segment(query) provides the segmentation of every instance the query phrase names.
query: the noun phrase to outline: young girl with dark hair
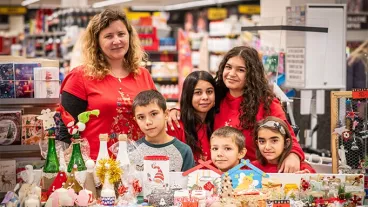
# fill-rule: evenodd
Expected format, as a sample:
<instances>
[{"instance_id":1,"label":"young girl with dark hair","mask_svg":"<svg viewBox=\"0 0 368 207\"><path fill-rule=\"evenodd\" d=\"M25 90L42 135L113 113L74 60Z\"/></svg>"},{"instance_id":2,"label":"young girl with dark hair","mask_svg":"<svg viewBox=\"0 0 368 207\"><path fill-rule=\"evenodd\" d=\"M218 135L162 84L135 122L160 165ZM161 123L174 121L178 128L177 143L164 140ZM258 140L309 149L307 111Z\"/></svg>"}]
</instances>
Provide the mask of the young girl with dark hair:
<instances>
[{"instance_id":1,"label":"young girl with dark hair","mask_svg":"<svg viewBox=\"0 0 368 207\"><path fill-rule=\"evenodd\" d=\"M210 147L209 138L212 133L214 116L215 96L215 81L211 74L205 71L196 71L189 74L186 78L183 84L183 88L180 103L181 114L179 123L181 127L175 126L172 130L168 130L168 134L175 137L190 146L193 152L196 163L198 159L207 160L211 159L210 152L211 152Z\"/></svg>"},{"instance_id":2,"label":"young girl with dark hair","mask_svg":"<svg viewBox=\"0 0 368 207\"><path fill-rule=\"evenodd\" d=\"M279 172L281 165L287 156L291 151L293 143L292 141L291 134L288 128L286 123L282 120L276 117L269 116L262 120L256 124L253 138L254 137L253 141L256 146L256 154L257 160L251 163L266 173L275 173ZM295 173L315 173L315 170L308 164L304 162L300 162L300 170Z\"/></svg>"}]
</instances>

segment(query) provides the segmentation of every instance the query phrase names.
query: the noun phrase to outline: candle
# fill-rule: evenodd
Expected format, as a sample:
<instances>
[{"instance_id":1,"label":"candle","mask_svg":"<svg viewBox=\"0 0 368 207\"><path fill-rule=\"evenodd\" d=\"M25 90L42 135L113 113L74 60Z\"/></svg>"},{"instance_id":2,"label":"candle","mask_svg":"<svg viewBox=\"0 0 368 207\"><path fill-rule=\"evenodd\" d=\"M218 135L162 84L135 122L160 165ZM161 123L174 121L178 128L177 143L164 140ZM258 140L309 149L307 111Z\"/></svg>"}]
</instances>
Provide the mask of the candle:
<instances>
[{"instance_id":1,"label":"candle","mask_svg":"<svg viewBox=\"0 0 368 207\"><path fill-rule=\"evenodd\" d=\"M40 207L40 202L37 198L37 196L35 196L31 195L25 202L25 207Z\"/></svg>"}]
</instances>

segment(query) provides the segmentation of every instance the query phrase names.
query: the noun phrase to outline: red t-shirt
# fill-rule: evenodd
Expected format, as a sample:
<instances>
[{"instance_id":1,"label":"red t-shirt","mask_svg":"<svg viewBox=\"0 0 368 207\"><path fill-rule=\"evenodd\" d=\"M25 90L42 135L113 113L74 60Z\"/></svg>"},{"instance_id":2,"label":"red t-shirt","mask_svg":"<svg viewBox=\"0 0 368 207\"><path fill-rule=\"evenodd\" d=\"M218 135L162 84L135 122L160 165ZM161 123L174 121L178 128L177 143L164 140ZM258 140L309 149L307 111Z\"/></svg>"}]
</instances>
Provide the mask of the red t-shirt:
<instances>
[{"instance_id":1,"label":"red t-shirt","mask_svg":"<svg viewBox=\"0 0 368 207\"><path fill-rule=\"evenodd\" d=\"M214 130L224 126L230 126L242 130L245 137L245 147L247 148L247 152L244 159L250 159L250 161L256 160L255 151L255 147L256 147L253 143L253 129L242 129L239 118L240 114L240 105L243 98L242 96L235 98L228 92L225 98L221 101L220 106L220 111L215 116L214 126ZM288 123L284 112L278 99L275 98L270 105L270 112L269 116L274 116L284 120L287 124L293 140L292 152L297 154L301 160L304 160L304 153L299 144L291 127ZM258 112L256 116L256 121L260 121L266 117L266 114L262 103L259 107Z\"/></svg>"},{"instance_id":2,"label":"red t-shirt","mask_svg":"<svg viewBox=\"0 0 368 207\"><path fill-rule=\"evenodd\" d=\"M92 79L84 75L83 66L79 66L70 72L66 77L61 86L61 91L65 91L79 98L88 102L87 110L100 109L100 114L98 117L92 116L86 126L86 130L81 133L81 136L88 139L90 146L90 156L92 159L96 159L99 151L99 134L108 133L111 138L116 138L118 134L122 133L127 134L129 139L137 140L144 135L133 118L132 107L133 100L138 93L145 90L155 89L154 83L147 69L143 68L139 68L139 74L135 75L131 73L126 77L121 79L121 82L116 78L110 75L106 75L102 80ZM109 142L109 146L117 140L114 139Z\"/></svg>"},{"instance_id":3,"label":"red t-shirt","mask_svg":"<svg viewBox=\"0 0 368 207\"><path fill-rule=\"evenodd\" d=\"M261 163L257 160L250 163L261 170L266 173L278 173L278 171L277 164L271 164L267 163L266 165L261 165ZM309 170L310 173L316 173L316 172L309 164L305 162L301 162L300 165L300 170L305 170L305 169Z\"/></svg>"},{"instance_id":4,"label":"red t-shirt","mask_svg":"<svg viewBox=\"0 0 368 207\"><path fill-rule=\"evenodd\" d=\"M201 159L205 161L211 159L211 155L210 144L209 139L207 135L207 124L203 124L197 127L197 133L199 144L199 146L202 150L203 154L194 153L194 159L197 164L200 158ZM174 123L174 130L168 129L168 134L175 137L181 141L187 144L184 130L184 126L182 122L183 121L179 121L180 127L179 129Z\"/></svg>"}]
</instances>

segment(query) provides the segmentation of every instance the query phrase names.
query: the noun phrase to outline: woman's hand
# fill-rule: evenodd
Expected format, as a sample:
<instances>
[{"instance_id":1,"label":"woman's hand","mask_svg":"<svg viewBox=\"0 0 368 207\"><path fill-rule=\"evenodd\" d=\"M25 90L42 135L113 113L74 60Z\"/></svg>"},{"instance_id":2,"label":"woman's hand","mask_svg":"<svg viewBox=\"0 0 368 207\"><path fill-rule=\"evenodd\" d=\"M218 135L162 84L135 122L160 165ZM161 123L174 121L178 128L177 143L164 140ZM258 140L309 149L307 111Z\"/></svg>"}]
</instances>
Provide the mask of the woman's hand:
<instances>
[{"instance_id":1,"label":"woman's hand","mask_svg":"<svg viewBox=\"0 0 368 207\"><path fill-rule=\"evenodd\" d=\"M174 109L170 109L167 122L168 128L171 128L169 129L174 130L173 124L176 124L178 128L180 128L180 124L179 124L178 120L180 120L180 111L178 109L172 108Z\"/></svg>"},{"instance_id":2,"label":"woman's hand","mask_svg":"<svg viewBox=\"0 0 368 207\"><path fill-rule=\"evenodd\" d=\"M311 172L307 169L303 169L305 170L296 171L295 174L308 174Z\"/></svg>"},{"instance_id":3,"label":"woman's hand","mask_svg":"<svg viewBox=\"0 0 368 207\"><path fill-rule=\"evenodd\" d=\"M296 172L300 170L300 159L298 155L294 153L290 153L285 159L282 164L280 170L279 168L279 173L292 173Z\"/></svg>"}]
</instances>

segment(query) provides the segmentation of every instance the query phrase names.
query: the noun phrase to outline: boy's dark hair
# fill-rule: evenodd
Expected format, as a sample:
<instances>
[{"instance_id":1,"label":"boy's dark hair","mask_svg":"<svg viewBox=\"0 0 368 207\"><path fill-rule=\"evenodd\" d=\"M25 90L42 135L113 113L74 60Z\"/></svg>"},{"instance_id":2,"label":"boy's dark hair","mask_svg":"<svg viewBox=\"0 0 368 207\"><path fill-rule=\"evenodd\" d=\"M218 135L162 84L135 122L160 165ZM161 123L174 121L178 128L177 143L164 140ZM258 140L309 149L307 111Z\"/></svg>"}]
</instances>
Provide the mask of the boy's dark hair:
<instances>
[{"instance_id":1,"label":"boy's dark hair","mask_svg":"<svg viewBox=\"0 0 368 207\"><path fill-rule=\"evenodd\" d=\"M238 148L239 152L240 151L244 148L245 148L245 137L241 131L235 128L227 126L225 126L215 130L212 134L211 139L213 139L215 137L232 138Z\"/></svg>"},{"instance_id":2,"label":"boy's dark hair","mask_svg":"<svg viewBox=\"0 0 368 207\"><path fill-rule=\"evenodd\" d=\"M137 106L146 106L152 103L155 103L165 112L167 108L166 103L166 101L162 94L156 90L147 90L139 93L135 98L132 105L133 117L135 114L135 110Z\"/></svg>"}]
</instances>

